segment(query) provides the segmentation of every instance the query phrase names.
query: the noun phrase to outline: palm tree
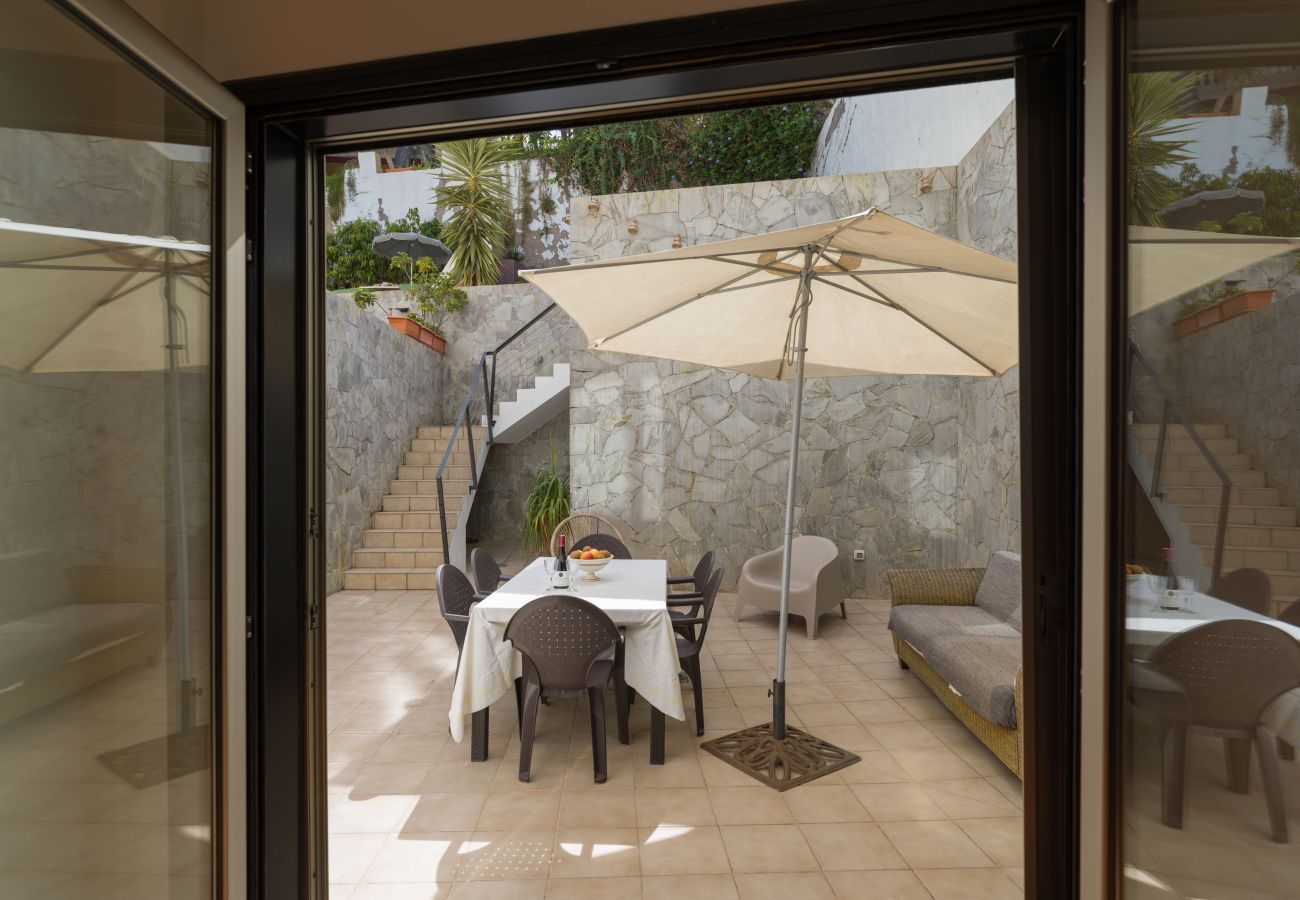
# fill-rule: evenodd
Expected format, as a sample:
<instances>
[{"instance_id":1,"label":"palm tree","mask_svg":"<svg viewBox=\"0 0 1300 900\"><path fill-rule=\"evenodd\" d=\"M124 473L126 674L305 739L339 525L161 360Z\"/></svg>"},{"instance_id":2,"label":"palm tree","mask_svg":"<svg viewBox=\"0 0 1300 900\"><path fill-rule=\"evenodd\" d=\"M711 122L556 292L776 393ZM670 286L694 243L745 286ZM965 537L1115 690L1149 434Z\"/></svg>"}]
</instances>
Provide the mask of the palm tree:
<instances>
[{"instance_id":1,"label":"palm tree","mask_svg":"<svg viewBox=\"0 0 1300 900\"><path fill-rule=\"evenodd\" d=\"M438 154L443 184L434 188L434 201L451 210L440 235L453 251L445 269L456 283L468 285L495 284L499 276L499 257L509 236L503 224L510 212L510 197L504 166L519 155L518 142L512 137L474 138L438 146Z\"/></svg>"},{"instance_id":2,"label":"palm tree","mask_svg":"<svg viewBox=\"0 0 1300 900\"><path fill-rule=\"evenodd\" d=\"M1131 224L1161 226L1160 211L1179 198L1177 183L1159 170L1191 159L1186 150L1189 141L1176 139L1187 129L1186 123L1174 125L1173 121L1187 113L1187 96L1195 77L1189 73L1152 72L1131 75L1129 82L1128 135L1128 182Z\"/></svg>"}]
</instances>

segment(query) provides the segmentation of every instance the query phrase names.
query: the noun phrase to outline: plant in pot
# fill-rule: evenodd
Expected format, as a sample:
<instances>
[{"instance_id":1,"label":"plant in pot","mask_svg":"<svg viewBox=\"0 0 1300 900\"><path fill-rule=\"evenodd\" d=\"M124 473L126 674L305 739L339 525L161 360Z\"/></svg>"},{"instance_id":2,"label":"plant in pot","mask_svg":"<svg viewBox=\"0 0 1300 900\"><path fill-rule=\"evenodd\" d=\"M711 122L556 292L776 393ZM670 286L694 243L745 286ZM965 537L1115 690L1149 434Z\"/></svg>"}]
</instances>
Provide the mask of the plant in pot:
<instances>
[{"instance_id":1,"label":"plant in pot","mask_svg":"<svg viewBox=\"0 0 1300 900\"><path fill-rule=\"evenodd\" d=\"M525 257L522 247L514 246L507 250L500 262L499 284L515 284L518 280L518 273L522 267Z\"/></svg>"},{"instance_id":2,"label":"plant in pot","mask_svg":"<svg viewBox=\"0 0 1300 900\"><path fill-rule=\"evenodd\" d=\"M439 149L443 183L433 189L435 202L450 210L442 229L443 239L453 251L445 269L456 285L486 285L498 283L500 272L499 256L509 236L503 222L511 213L510 194L504 170L505 165L519 156L519 143L514 137L474 138L442 145Z\"/></svg>"},{"instance_id":3,"label":"plant in pot","mask_svg":"<svg viewBox=\"0 0 1300 900\"><path fill-rule=\"evenodd\" d=\"M542 555L548 554L551 535L560 522L570 515L570 498L568 481L559 475L556 445L552 442L550 465L537 471L534 485L525 502L525 519L523 524L522 535L525 548L538 550Z\"/></svg>"},{"instance_id":4,"label":"plant in pot","mask_svg":"<svg viewBox=\"0 0 1300 900\"><path fill-rule=\"evenodd\" d=\"M389 316L391 326L439 352L445 352L446 338L443 326L452 314L464 308L468 300L468 294L426 257L413 261L408 254L400 253L393 257L392 266L406 273L410 280L406 290L412 309L406 316Z\"/></svg>"}]
</instances>

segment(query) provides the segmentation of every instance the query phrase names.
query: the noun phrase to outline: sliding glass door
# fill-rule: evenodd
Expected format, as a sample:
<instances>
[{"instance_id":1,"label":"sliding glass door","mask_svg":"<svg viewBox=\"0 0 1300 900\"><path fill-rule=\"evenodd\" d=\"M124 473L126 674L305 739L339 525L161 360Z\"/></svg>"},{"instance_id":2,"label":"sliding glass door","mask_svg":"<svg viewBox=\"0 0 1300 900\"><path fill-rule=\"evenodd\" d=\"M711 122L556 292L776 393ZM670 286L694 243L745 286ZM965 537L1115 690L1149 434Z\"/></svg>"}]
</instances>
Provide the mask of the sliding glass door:
<instances>
[{"instance_id":1,"label":"sliding glass door","mask_svg":"<svg viewBox=\"0 0 1300 900\"><path fill-rule=\"evenodd\" d=\"M1119 512L1126 586L1116 608L1117 707L1120 711L1121 891L1126 898L1300 897L1300 767L1294 755L1300 732L1300 371L1300 46L1300 6L1285 1L1233 5L1140 0L1128 6L1126 59L1126 311L1123 492Z\"/></svg>"},{"instance_id":2,"label":"sliding glass door","mask_svg":"<svg viewBox=\"0 0 1300 900\"><path fill-rule=\"evenodd\" d=\"M201 898L213 894L215 630L218 620L214 573L214 123L73 16L51 3L23 0L8 6L0 53L0 657L0 897Z\"/></svg>"}]
</instances>

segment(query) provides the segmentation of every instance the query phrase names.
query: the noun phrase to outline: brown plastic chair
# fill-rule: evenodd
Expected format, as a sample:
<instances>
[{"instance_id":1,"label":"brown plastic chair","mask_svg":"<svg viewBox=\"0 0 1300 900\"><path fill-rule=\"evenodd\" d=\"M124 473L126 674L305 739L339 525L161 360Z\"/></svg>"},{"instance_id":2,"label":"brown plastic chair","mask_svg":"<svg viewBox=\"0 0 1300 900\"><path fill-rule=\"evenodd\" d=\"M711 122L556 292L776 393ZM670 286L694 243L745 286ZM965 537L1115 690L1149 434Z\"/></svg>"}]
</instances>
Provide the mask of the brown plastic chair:
<instances>
[{"instance_id":1,"label":"brown plastic chair","mask_svg":"<svg viewBox=\"0 0 1300 900\"><path fill-rule=\"evenodd\" d=\"M520 712L520 742L519 781L529 782L538 706L541 697L572 697L586 693L590 709L595 783L604 783L607 779L605 723L605 686L615 672L615 651L621 639L619 629L607 614L590 602L568 595L548 595L529 602L516 611L507 625L504 636L523 657L522 701ZM620 723L625 713L620 709Z\"/></svg>"},{"instance_id":2,"label":"brown plastic chair","mask_svg":"<svg viewBox=\"0 0 1300 900\"><path fill-rule=\"evenodd\" d=\"M448 624L456 641L459 653L463 648L471 607L478 598L467 576L456 567L450 564L441 564L435 574L437 596L440 612Z\"/></svg>"},{"instance_id":3,"label":"brown plastic chair","mask_svg":"<svg viewBox=\"0 0 1300 900\"><path fill-rule=\"evenodd\" d=\"M1155 649L1144 667L1157 676L1132 692L1137 706L1156 720L1163 742L1162 819L1171 828L1183 827L1186 739L1189 730L1224 738L1229 788L1239 793L1249 793L1250 745L1255 744L1274 842L1287 842L1288 836L1274 737L1259 719L1267 706L1280 695L1300 685L1300 644L1283 630L1262 622L1234 619L1209 622L1171 637ZM1153 685L1165 681L1166 688Z\"/></svg>"},{"instance_id":4,"label":"brown plastic chair","mask_svg":"<svg viewBox=\"0 0 1300 900\"><path fill-rule=\"evenodd\" d=\"M609 551L617 559L632 559L632 554L625 544L618 538L612 535L600 533L593 533L576 540L569 547L570 552L575 549L580 549L589 546L593 549Z\"/></svg>"},{"instance_id":5,"label":"brown plastic chair","mask_svg":"<svg viewBox=\"0 0 1300 900\"><path fill-rule=\"evenodd\" d=\"M1210 589L1209 593L1213 596L1262 615L1272 616L1272 582L1266 572L1256 568L1240 568L1221 576Z\"/></svg>"},{"instance_id":6,"label":"brown plastic chair","mask_svg":"<svg viewBox=\"0 0 1300 900\"><path fill-rule=\"evenodd\" d=\"M674 625L679 662L692 683L696 716L697 736L704 735L704 722L700 655L715 601L725 571L720 568L713 572L704 588L702 599L695 601L701 607L693 617L675 618ZM698 636L693 630L699 628Z\"/></svg>"},{"instance_id":7,"label":"brown plastic chair","mask_svg":"<svg viewBox=\"0 0 1300 900\"><path fill-rule=\"evenodd\" d=\"M550 541L550 551L553 556L558 550L558 537L563 533L570 551L574 548L576 538L581 535L604 534L611 535L622 542L622 536L615 525L607 519L598 515L588 513L569 516L560 522L553 531Z\"/></svg>"},{"instance_id":8,"label":"brown plastic chair","mask_svg":"<svg viewBox=\"0 0 1300 900\"><path fill-rule=\"evenodd\" d=\"M512 576L503 573L499 565L493 556L485 550L476 547L471 553L470 560L470 566L477 590L476 599L482 599L496 590L502 582L509 580Z\"/></svg>"},{"instance_id":9,"label":"brown plastic chair","mask_svg":"<svg viewBox=\"0 0 1300 900\"><path fill-rule=\"evenodd\" d=\"M697 598L701 596L713 569L715 558L714 552L710 550L701 557L692 574L688 576L670 577L666 580L670 590L677 586L688 586L688 590L669 593L669 603L678 598Z\"/></svg>"}]
</instances>

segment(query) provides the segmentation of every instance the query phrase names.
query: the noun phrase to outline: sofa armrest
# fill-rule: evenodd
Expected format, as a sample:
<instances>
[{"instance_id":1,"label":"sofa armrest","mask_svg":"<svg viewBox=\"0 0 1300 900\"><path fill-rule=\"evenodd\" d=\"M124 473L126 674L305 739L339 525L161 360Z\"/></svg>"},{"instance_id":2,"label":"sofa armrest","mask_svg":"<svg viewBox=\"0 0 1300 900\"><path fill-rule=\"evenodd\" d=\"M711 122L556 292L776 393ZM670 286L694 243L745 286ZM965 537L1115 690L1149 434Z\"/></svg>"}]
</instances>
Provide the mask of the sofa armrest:
<instances>
[{"instance_id":1,"label":"sofa armrest","mask_svg":"<svg viewBox=\"0 0 1300 900\"><path fill-rule=\"evenodd\" d=\"M887 573L891 588L891 606L920 605L969 606L973 604L985 570L977 568L957 569L913 569L891 570Z\"/></svg>"}]
</instances>

